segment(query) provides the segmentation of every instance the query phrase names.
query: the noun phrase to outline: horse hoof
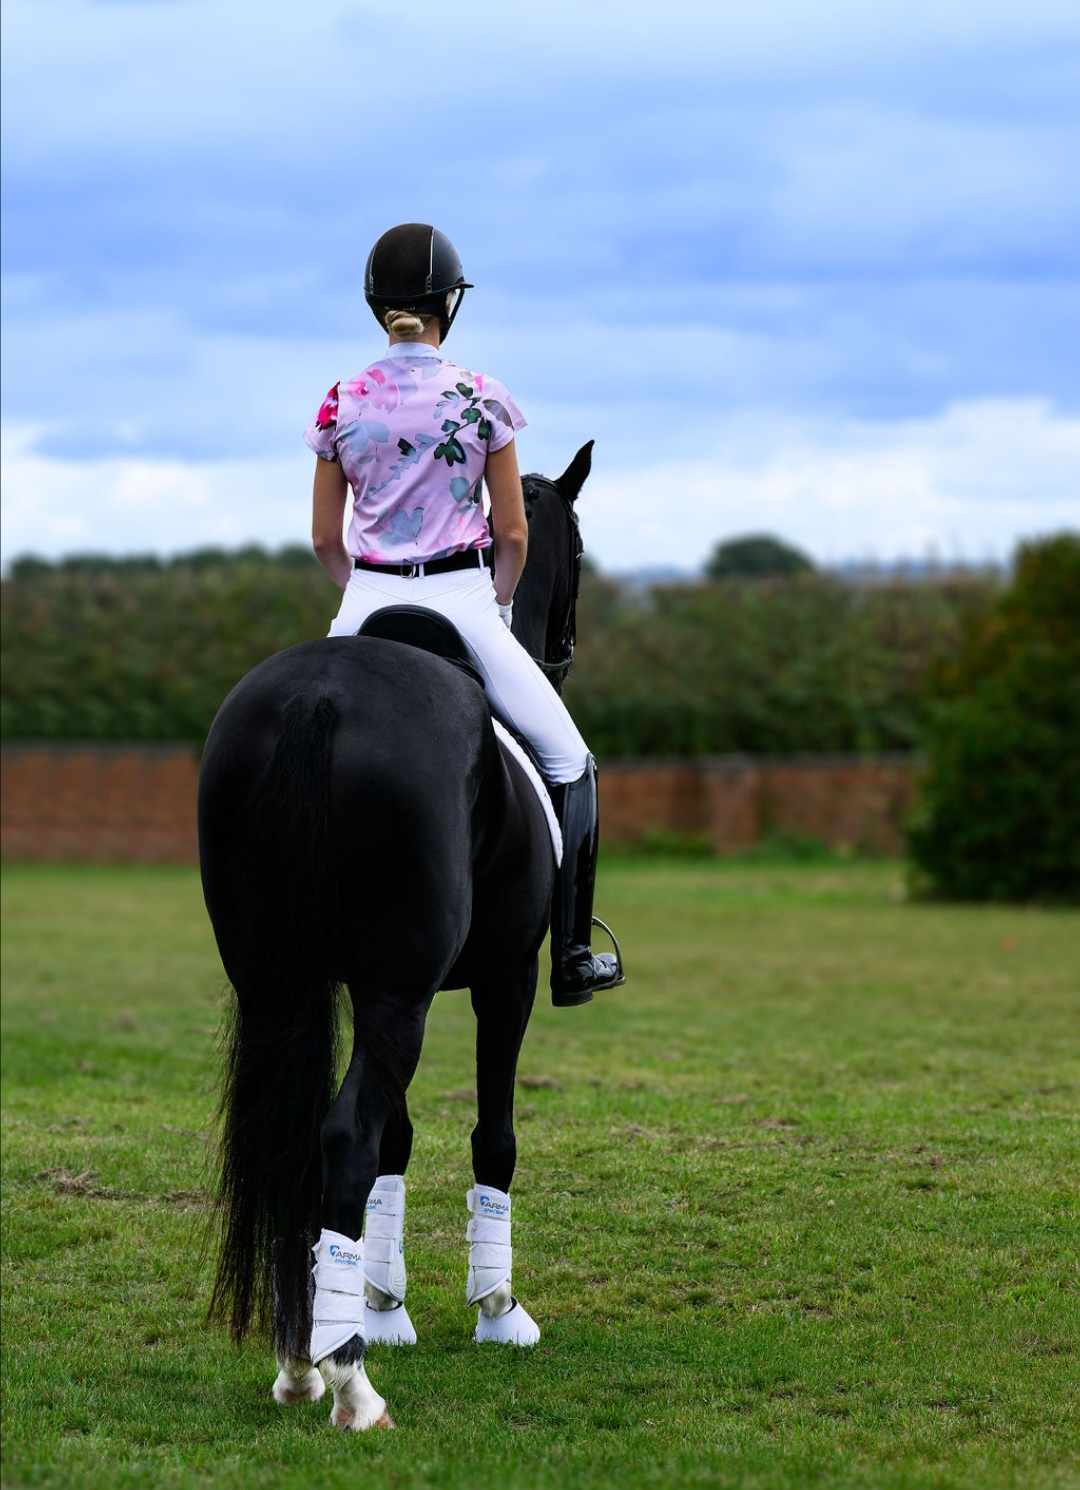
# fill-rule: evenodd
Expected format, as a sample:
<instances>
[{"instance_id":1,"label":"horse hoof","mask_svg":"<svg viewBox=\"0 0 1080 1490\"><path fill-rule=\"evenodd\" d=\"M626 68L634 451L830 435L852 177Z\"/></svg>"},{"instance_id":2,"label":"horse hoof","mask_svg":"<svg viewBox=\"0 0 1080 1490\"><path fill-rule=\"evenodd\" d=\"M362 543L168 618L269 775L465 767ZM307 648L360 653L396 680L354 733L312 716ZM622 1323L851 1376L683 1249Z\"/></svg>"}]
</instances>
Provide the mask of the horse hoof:
<instances>
[{"instance_id":1,"label":"horse hoof","mask_svg":"<svg viewBox=\"0 0 1080 1490\"><path fill-rule=\"evenodd\" d=\"M480 1309L478 1313L478 1321L474 1337L477 1343L497 1343L514 1345L520 1347L531 1347L538 1343L541 1329L516 1299L512 1299L511 1306L504 1314L491 1318Z\"/></svg>"},{"instance_id":2,"label":"horse hoof","mask_svg":"<svg viewBox=\"0 0 1080 1490\"><path fill-rule=\"evenodd\" d=\"M325 1384L321 1375L315 1368L311 1368L305 1377L299 1377L280 1370L272 1389L273 1400L283 1406L291 1406L306 1402L318 1402L325 1393Z\"/></svg>"},{"instance_id":3,"label":"horse hoof","mask_svg":"<svg viewBox=\"0 0 1080 1490\"><path fill-rule=\"evenodd\" d=\"M361 1432L374 1428L388 1430L396 1427L384 1404L381 1411L376 1417L359 1410L335 1405L330 1417L331 1426L347 1432Z\"/></svg>"}]
</instances>

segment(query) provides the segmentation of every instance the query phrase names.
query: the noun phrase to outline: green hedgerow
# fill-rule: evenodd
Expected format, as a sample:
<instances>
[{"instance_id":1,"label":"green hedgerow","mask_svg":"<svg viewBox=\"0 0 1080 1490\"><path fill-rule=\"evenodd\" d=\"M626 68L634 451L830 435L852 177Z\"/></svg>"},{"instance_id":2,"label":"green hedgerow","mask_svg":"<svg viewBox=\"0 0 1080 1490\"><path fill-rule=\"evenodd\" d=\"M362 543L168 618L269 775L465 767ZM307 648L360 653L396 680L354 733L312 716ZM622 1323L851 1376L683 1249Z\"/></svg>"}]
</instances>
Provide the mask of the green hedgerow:
<instances>
[{"instance_id":1,"label":"green hedgerow","mask_svg":"<svg viewBox=\"0 0 1080 1490\"><path fill-rule=\"evenodd\" d=\"M1020 546L1013 580L991 612L974 626L953 659L931 671L925 739L927 767L922 784L921 807L908 835L916 889L950 899L1080 901L1080 534L1064 533Z\"/></svg>"}]
</instances>

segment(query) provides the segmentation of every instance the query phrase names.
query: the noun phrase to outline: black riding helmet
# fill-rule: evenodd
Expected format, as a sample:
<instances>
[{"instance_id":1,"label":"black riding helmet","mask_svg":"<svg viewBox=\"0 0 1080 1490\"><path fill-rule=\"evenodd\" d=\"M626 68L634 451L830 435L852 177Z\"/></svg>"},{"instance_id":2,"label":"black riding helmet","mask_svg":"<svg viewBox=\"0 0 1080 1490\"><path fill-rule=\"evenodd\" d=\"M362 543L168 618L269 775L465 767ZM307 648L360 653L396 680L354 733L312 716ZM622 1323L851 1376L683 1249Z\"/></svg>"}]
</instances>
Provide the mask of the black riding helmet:
<instances>
[{"instance_id":1,"label":"black riding helmet","mask_svg":"<svg viewBox=\"0 0 1080 1490\"><path fill-rule=\"evenodd\" d=\"M401 308L438 316L442 341L446 337L460 306L464 290L473 286L465 280L459 255L447 236L430 224L408 223L394 227L383 234L370 251L365 269L365 298L381 327L386 330L383 317L391 308ZM447 294L456 290L456 295L447 309Z\"/></svg>"}]
</instances>

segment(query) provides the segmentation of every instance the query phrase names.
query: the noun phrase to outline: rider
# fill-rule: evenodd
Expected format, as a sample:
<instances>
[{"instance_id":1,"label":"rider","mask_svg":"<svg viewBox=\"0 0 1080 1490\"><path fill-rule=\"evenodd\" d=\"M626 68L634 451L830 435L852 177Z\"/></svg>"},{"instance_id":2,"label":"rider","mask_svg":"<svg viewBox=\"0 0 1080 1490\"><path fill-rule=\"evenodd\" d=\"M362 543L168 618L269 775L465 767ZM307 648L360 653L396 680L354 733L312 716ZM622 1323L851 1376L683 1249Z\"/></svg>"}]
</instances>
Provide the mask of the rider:
<instances>
[{"instance_id":1,"label":"rider","mask_svg":"<svg viewBox=\"0 0 1080 1490\"><path fill-rule=\"evenodd\" d=\"M372 611L399 602L438 610L457 626L477 662L492 710L528 738L549 782L563 837L563 854L552 905L552 1000L557 1006L577 1005L624 980L618 957L590 951L593 894L598 846L596 764L564 704L511 631L513 595L525 564L528 530L514 437L526 422L503 383L449 361L440 351L468 287L458 255L447 236L428 224L406 223L386 231L374 244L365 268L365 299L389 338L389 350L358 375L333 385L303 437L317 458L313 498L313 542L317 557L345 594L329 636L354 635ZM494 540L494 578L491 573L492 543L480 498L485 483L490 497ZM353 508L346 544L341 540L348 483L353 489Z\"/></svg>"}]
</instances>

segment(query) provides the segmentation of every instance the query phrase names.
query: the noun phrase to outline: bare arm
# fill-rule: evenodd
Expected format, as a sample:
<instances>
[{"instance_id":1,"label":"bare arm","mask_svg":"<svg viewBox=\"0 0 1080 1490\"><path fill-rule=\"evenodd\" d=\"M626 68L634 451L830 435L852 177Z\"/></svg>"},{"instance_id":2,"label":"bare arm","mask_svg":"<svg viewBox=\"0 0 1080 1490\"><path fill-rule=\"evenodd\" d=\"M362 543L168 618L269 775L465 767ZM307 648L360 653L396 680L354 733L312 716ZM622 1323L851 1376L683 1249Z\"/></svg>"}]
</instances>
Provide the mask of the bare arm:
<instances>
[{"instance_id":1,"label":"bare arm","mask_svg":"<svg viewBox=\"0 0 1080 1490\"><path fill-rule=\"evenodd\" d=\"M491 501L492 520L495 542L495 589L498 602L504 605L511 601L526 562L528 531L521 481L517 462L516 441L512 440L499 450L487 454L485 469L485 480Z\"/></svg>"},{"instance_id":2,"label":"bare arm","mask_svg":"<svg viewBox=\"0 0 1080 1490\"><path fill-rule=\"evenodd\" d=\"M348 487L344 471L338 461L329 461L317 457L313 491L312 541L316 557L340 589L344 590L352 573L353 563L343 544L343 520Z\"/></svg>"}]
</instances>

